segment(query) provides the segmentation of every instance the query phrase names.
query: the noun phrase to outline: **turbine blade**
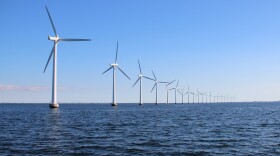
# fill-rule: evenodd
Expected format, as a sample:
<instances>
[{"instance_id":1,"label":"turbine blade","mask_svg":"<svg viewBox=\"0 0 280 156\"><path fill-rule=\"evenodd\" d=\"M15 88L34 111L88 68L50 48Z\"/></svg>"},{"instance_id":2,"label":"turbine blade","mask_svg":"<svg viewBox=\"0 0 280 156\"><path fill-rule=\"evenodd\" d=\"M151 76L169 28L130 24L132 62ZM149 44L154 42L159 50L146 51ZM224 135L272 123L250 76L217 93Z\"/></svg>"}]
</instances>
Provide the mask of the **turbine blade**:
<instances>
[{"instance_id":1,"label":"turbine blade","mask_svg":"<svg viewBox=\"0 0 280 156\"><path fill-rule=\"evenodd\" d=\"M115 63L117 63L118 50L118 40L117 42L116 55L115 59Z\"/></svg>"},{"instance_id":2,"label":"turbine blade","mask_svg":"<svg viewBox=\"0 0 280 156\"><path fill-rule=\"evenodd\" d=\"M45 73L46 70L50 60L53 54L55 45L54 45L49 56L48 60L43 73Z\"/></svg>"},{"instance_id":3,"label":"turbine blade","mask_svg":"<svg viewBox=\"0 0 280 156\"><path fill-rule=\"evenodd\" d=\"M182 94L177 88L177 92L179 92L182 96Z\"/></svg>"},{"instance_id":4,"label":"turbine blade","mask_svg":"<svg viewBox=\"0 0 280 156\"><path fill-rule=\"evenodd\" d=\"M53 21L47 7L46 5L46 8L50 21L54 32L57 37L57 34Z\"/></svg>"},{"instance_id":5,"label":"turbine blade","mask_svg":"<svg viewBox=\"0 0 280 156\"><path fill-rule=\"evenodd\" d=\"M110 67L105 71L101 74L103 74L107 72L108 71L114 67L112 66Z\"/></svg>"},{"instance_id":6,"label":"turbine blade","mask_svg":"<svg viewBox=\"0 0 280 156\"><path fill-rule=\"evenodd\" d=\"M150 80L155 81L154 79L144 76L143 77Z\"/></svg>"},{"instance_id":7,"label":"turbine blade","mask_svg":"<svg viewBox=\"0 0 280 156\"><path fill-rule=\"evenodd\" d=\"M167 86L173 83L175 80L173 80L173 81L167 84Z\"/></svg>"},{"instance_id":8,"label":"turbine blade","mask_svg":"<svg viewBox=\"0 0 280 156\"><path fill-rule=\"evenodd\" d=\"M116 66L129 80L131 80L127 75L120 67Z\"/></svg>"},{"instance_id":9,"label":"turbine blade","mask_svg":"<svg viewBox=\"0 0 280 156\"><path fill-rule=\"evenodd\" d=\"M151 93L154 89L156 85L156 83L155 83L151 91Z\"/></svg>"},{"instance_id":10,"label":"turbine blade","mask_svg":"<svg viewBox=\"0 0 280 156\"><path fill-rule=\"evenodd\" d=\"M81 39L67 38L62 38L58 40L63 41L91 41L91 39Z\"/></svg>"},{"instance_id":11,"label":"turbine blade","mask_svg":"<svg viewBox=\"0 0 280 156\"><path fill-rule=\"evenodd\" d=\"M132 87L134 87L140 79L142 77L139 77Z\"/></svg>"},{"instance_id":12,"label":"turbine blade","mask_svg":"<svg viewBox=\"0 0 280 156\"><path fill-rule=\"evenodd\" d=\"M141 71L140 61L138 59L139 68L141 76L142 74L142 69Z\"/></svg>"},{"instance_id":13,"label":"turbine blade","mask_svg":"<svg viewBox=\"0 0 280 156\"><path fill-rule=\"evenodd\" d=\"M156 81L157 79L153 71L152 69L152 71L153 75L155 79Z\"/></svg>"}]
</instances>

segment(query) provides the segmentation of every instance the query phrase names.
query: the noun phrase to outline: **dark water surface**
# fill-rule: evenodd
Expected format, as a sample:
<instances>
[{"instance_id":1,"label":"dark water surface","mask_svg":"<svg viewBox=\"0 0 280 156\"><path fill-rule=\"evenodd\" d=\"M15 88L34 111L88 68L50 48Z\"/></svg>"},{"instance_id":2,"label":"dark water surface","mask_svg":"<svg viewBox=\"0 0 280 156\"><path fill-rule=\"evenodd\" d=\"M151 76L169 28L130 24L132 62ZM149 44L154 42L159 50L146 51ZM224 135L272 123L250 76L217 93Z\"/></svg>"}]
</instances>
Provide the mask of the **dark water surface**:
<instances>
[{"instance_id":1,"label":"dark water surface","mask_svg":"<svg viewBox=\"0 0 280 156\"><path fill-rule=\"evenodd\" d=\"M142 106L135 104L121 104L115 109L108 104L61 104L59 109L49 109L47 104L0 104L0 155L280 155L280 103L232 103L230 104L192 104L188 105L160 104L159 105L149 104Z\"/></svg>"}]
</instances>

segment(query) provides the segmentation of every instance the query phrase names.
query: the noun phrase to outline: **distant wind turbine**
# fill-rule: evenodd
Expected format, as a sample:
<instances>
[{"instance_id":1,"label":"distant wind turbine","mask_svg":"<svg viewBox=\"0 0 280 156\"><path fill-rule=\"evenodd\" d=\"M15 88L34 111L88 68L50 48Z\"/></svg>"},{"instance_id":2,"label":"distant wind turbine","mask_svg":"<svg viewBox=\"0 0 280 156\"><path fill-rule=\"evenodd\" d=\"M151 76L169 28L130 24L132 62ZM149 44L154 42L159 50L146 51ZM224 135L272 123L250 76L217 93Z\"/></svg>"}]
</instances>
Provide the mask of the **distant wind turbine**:
<instances>
[{"instance_id":1,"label":"distant wind turbine","mask_svg":"<svg viewBox=\"0 0 280 156\"><path fill-rule=\"evenodd\" d=\"M57 44L61 41L89 41L92 39L83 39L65 38L59 38L58 34L57 33L52 19L48 9L46 5L46 8L48 15L49 18L55 35L55 37L52 37L48 36L48 40L53 41L54 45L51 51L47 62L43 73L45 73L46 70L48 66L50 60L53 55L53 71L52 88L52 97L51 101L49 105L50 108L58 108L59 106L59 104L57 102Z\"/></svg>"},{"instance_id":2,"label":"distant wind turbine","mask_svg":"<svg viewBox=\"0 0 280 156\"><path fill-rule=\"evenodd\" d=\"M182 100L182 104L184 104L184 94L185 96L184 89L186 88L184 88L180 90L176 90L181 94Z\"/></svg>"},{"instance_id":3,"label":"distant wind turbine","mask_svg":"<svg viewBox=\"0 0 280 156\"><path fill-rule=\"evenodd\" d=\"M166 84L165 83L166 89L167 102L166 102L168 105L169 101L169 92L167 92L171 89L167 89L169 88L167 87L175 81L174 79L173 81Z\"/></svg>"},{"instance_id":4,"label":"distant wind turbine","mask_svg":"<svg viewBox=\"0 0 280 156\"><path fill-rule=\"evenodd\" d=\"M201 94L197 93L196 95L198 100L198 104L199 102L199 95Z\"/></svg>"},{"instance_id":5,"label":"distant wind turbine","mask_svg":"<svg viewBox=\"0 0 280 156\"><path fill-rule=\"evenodd\" d=\"M178 89L179 79L176 86L176 87L169 89L171 90L175 90L175 104L177 104L177 100L176 102L177 96L176 97Z\"/></svg>"},{"instance_id":6,"label":"distant wind turbine","mask_svg":"<svg viewBox=\"0 0 280 156\"><path fill-rule=\"evenodd\" d=\"M202 104L203 102L203 95L206 93L202 93L197 90L198 94L200 94L202 97Z\"/></svg>"},{"instance_id":7,"label":"distant wind turbine","mask_svg":"<svg viewBox=\"0 0 280 156\"><path fill-rule=\"evenodd\" d=\"M158 81L153 71L152 71L154 78L154 80L153 80L155 83L151 91L151 93L154 89L155 87L156 89L156 100L155 104L158 104L158 88L157 90L158 86L157 88L159 82L160 83L169 83L167 82Z\"/></svg>"},{"instance_id":8,"label":"distant wind turbine","mask_svg":"<svg viewBox=\"0 0 280 156\"><path fill-rule=\"evenodd\" d=\"M188 90L186 94L188 94L188 105L189 103L189 95L190 93L189 88L189 84L188 86Z\"/></svg>"},{"instance_id":9,"label":"distant wind turbine","mask_svg":"<svg viewBox=\"0 0 280 156\"><path fill-rule=\"evenodd\" d=\"M155 81L153 80L155 79L152 79L143 75L142 72L140 64L140 63L139 59L138 62L140 73L138 76L138 78L134 84L133 87L136 85L139 80L140 80L140 100L139 105L143 105L142 98L142 78L146 78L147 79Z\"/></svg>"},{"instance_id":10,"label":"distant wind turbine","mask_svg":"<svg viewBox=\"0 0 280 156\"><path fill-rule=\"evenodd\" d=\"M194 103L195 100L194 99L195 93L193 92L188 92L193 95L193 105Z\"/></svg>"},{"instance_id":11,"label":"distant wind turbine","mask_svg":"<svg viewBox=\"0 0 280 156\"><path fill-rule=\"evenodd\" d=\"M112 64L110 64L111 68L110 66L107 70L102 73L103 74L112 69L113 69L113 93L112 104L110 105L114 106L117 106L116 93L116 69L118 69L120 71L130 80L130 79L124 71L119 67L117 63L118 53L118 41L117 43L116 53L115 62Z\"/></svg>"},{"instance_id":12,"label":"distant wind turbine","mask_svg":"<svg viewBox=\"0 0 280 156\"><path fill-rule=\"evenodd\" d=\"M207 97L207 95L208 97L207 92L203 93L205 94L206 99L205 103L207 104L207 99L208 101Z\"/></svg>"},{"instance_id":13,"label":"distant wind turbine","mask_svg":"<svg viewBox=\"0 0 280 156\"><path fill-rule=\"evenodd\" d=\"M212 102L211 98L212 98L211 92L209 93L210 103Z\"/></svg>"}]
</instances>

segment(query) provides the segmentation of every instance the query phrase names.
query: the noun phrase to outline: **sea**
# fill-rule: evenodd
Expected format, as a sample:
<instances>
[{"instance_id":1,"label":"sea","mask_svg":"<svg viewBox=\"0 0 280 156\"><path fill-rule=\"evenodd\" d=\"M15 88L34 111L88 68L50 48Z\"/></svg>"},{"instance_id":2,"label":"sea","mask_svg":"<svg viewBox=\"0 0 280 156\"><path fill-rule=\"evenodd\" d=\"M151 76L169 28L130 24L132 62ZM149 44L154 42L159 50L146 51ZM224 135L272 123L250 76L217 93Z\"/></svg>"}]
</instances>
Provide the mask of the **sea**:
<instances>
[{"instance_id":1,"label":"sea","mask_svg":"<svg viewBox=\"0 0 280 156\"><path fill-rule=\"evenodd\" d=\"M60 104L60 109L50 109L47 104L0 104L0 155L85 155L118 155L122 156L139 155L147 156L168 155L172 155L176 156L183 155L280 155L280 102L253 102L251 103L219 103L197 104L145 104L141 106L132 103L120 104L116 107L113 107L109 104Z\"/></svg>"}]
</instances>

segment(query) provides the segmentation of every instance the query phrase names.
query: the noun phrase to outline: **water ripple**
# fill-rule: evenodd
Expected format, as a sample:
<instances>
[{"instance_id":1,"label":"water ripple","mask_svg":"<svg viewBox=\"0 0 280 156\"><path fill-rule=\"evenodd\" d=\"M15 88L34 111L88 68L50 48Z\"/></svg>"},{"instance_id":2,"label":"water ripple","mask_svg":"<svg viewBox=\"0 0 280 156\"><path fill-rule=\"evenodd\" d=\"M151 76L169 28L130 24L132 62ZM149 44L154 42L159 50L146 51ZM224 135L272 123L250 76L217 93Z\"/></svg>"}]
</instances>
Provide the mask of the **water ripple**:
<instances>
[{"instance_id":1,"label":"water ripple","mask_svg":"<svg viewBox=\"0 0 280 156\"><path fill-rule=\"evenodd\" d=\"M48 105L36 104L1 104L0 117L0 155L280 155L280 107L279 103L240 103L238 104L214 104L166 105L162 104L157 106L152 104L147 104L141 107L135 104L120 104L116 110L109 105L85 104L62 104L60 109L48 109Z\"/></svg>"}]
</instances>

